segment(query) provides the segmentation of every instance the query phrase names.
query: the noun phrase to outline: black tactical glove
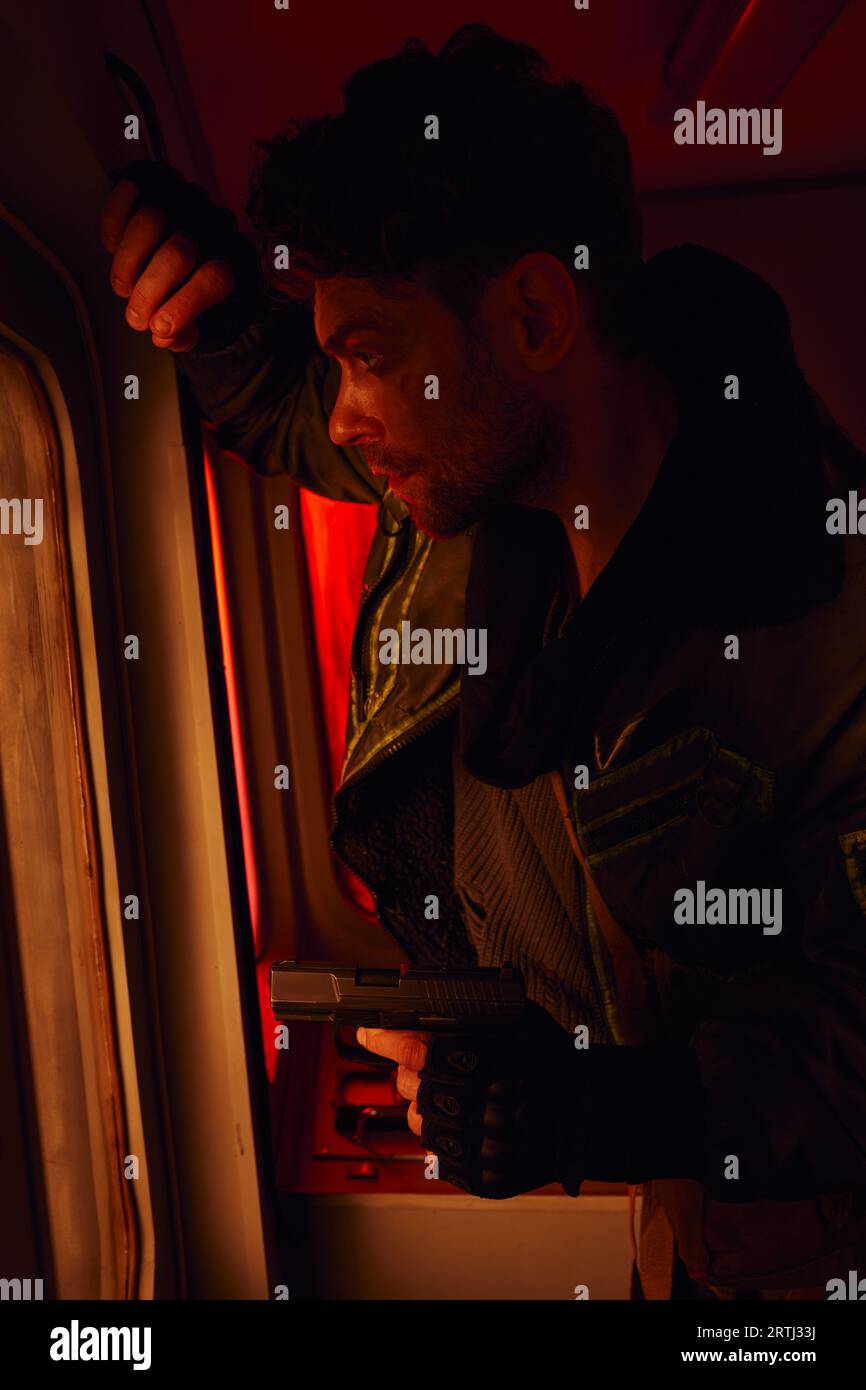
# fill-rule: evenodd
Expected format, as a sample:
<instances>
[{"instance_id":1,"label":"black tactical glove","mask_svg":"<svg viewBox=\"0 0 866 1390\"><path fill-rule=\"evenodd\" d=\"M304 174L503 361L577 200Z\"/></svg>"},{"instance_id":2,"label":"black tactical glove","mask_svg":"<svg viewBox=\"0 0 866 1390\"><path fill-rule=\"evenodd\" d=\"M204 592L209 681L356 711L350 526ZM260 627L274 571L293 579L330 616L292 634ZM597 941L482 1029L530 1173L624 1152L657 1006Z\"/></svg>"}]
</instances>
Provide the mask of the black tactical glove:
<instances>
[{"instance_id":1,"label":"black tactical glove","mask_svg":"<svg viewBox=\"0 0 866 1390\"><path fill-rule=\"evenodd\" d=\"M580 1142L582 1130L577 1058L572 1038L540 1006L529 1002L525 1020L516 1027L431 1035L416 1101L422 1124L422 1143L439 1157L439 1177L464 1191L487 1198L506 1198L558 1181L570 1195L577 1195L582 1180Z\"/></svg>"}]
</instances>

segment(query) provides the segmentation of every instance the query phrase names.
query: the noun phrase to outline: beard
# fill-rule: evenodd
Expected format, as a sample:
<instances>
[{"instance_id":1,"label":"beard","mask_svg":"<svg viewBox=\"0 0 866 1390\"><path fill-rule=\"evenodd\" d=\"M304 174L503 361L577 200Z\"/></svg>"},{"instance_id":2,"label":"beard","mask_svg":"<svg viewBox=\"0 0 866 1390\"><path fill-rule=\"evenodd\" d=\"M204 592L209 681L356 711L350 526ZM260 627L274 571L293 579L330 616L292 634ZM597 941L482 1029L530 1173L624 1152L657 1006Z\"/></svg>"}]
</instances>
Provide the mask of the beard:
<instances>
[{"instance_id":1,"label":"beard","mask_svg":"<svg viewBox=\"0 0 866 1390\"><path fill-rule=\"evenodd\" d=\"M463 533L491 508L506 504L539 505L536 498L550 494L551 484L567 471L570 442L564 423L553 407L518 389L500 371L485 338L470 330L458 398L444 425L438 426L424 454L364 446L365 458L394 475L394 491L403 501L415 526L436 539L448 539ZM403 490L398 475L412 473Z\"/></svg>"}]
</instances>

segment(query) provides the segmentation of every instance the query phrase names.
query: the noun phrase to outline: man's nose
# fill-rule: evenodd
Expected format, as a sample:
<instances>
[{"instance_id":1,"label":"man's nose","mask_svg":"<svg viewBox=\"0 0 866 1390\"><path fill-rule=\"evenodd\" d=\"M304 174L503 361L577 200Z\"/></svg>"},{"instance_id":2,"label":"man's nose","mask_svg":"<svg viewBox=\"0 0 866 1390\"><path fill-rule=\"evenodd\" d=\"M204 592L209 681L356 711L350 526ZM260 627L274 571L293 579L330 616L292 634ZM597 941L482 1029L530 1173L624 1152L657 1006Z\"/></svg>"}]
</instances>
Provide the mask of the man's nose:
<instances>
[{"instance_id":1,"label":"man's nose","mask_svg":"<svg viewBox=\"0 0 866 1390\"><path fill-rule=\"evenodd\" d=\"M351 394L341 388L329 419L329 435L332 442L340 446L352 445L359 446L364 443L372 443L382 438L384 433L381 423L352 403Z\"/></svg>"}]
</instances>

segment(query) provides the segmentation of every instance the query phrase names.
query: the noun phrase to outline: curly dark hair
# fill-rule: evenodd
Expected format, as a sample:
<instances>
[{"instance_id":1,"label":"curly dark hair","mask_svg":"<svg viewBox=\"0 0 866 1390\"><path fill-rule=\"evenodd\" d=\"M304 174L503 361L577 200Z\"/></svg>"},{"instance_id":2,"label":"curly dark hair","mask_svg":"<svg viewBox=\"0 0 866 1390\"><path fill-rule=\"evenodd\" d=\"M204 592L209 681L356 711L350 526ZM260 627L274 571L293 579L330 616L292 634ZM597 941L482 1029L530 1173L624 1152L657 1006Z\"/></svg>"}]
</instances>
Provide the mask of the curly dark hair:
<instances>
[{"instance_id":1,"label":"curly dark hair","mask_svg":"<svg viewBox=\"0 0 866 1390\"><path fill-rule=\"evenodd\" d=\"M528 45L503 38L486 25L472 24L459 28L435 56L419 39L408 39L398 54L359 69L344 85L344 114L288 123L284 131L259 145L246 211L261 238L262 265L272 292L311 300L315 280L340 274L368 278L385 294L419 278L468 326L487 282L529 251L545 250L561 258L588 297L590 321L600 343L618 343L628 286L641 261L642 226L634 191L628 145L615 115L574 80L552 81L544 58ZM291 270L275 271L272 250L278 243L289 246ZM589 270L574 271L574 247L584 242L589 247ZM425 120L433 114L439 119L439 139L425 139Z\"/></svg>"}]
</instances>

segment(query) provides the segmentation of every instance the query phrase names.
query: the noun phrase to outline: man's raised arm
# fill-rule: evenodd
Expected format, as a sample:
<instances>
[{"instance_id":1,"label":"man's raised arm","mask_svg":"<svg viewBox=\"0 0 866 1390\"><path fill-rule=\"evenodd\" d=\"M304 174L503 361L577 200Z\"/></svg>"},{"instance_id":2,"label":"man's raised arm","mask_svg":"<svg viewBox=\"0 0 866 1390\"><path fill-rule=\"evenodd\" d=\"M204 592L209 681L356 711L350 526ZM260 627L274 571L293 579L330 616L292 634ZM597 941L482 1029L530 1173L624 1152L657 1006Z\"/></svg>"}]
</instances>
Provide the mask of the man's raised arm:
<instances>
[{"instance_id":1,"label":"man's raised arm","mask_svg":"<svg viewBox=\"0 0 866 1390\"><path fill-rule=\"evenodd\" d=\"M116 293L127 301L126 320L135 331L150 332L154 346L170 350L191 385L203 417L216 427L217 442L262 475L286 473L302 486L339 501L379 502L385 480L371 477L359 448L335 446L328 434L328 418L339 388L339 367L317 348L308 311L301 305L275 306L267 302L255 250L237 229L234 217L169 166L142 161L125 167L106 203L99 223L102 245L112 254L111 283Z\"/></svg>"}]
</instances>

